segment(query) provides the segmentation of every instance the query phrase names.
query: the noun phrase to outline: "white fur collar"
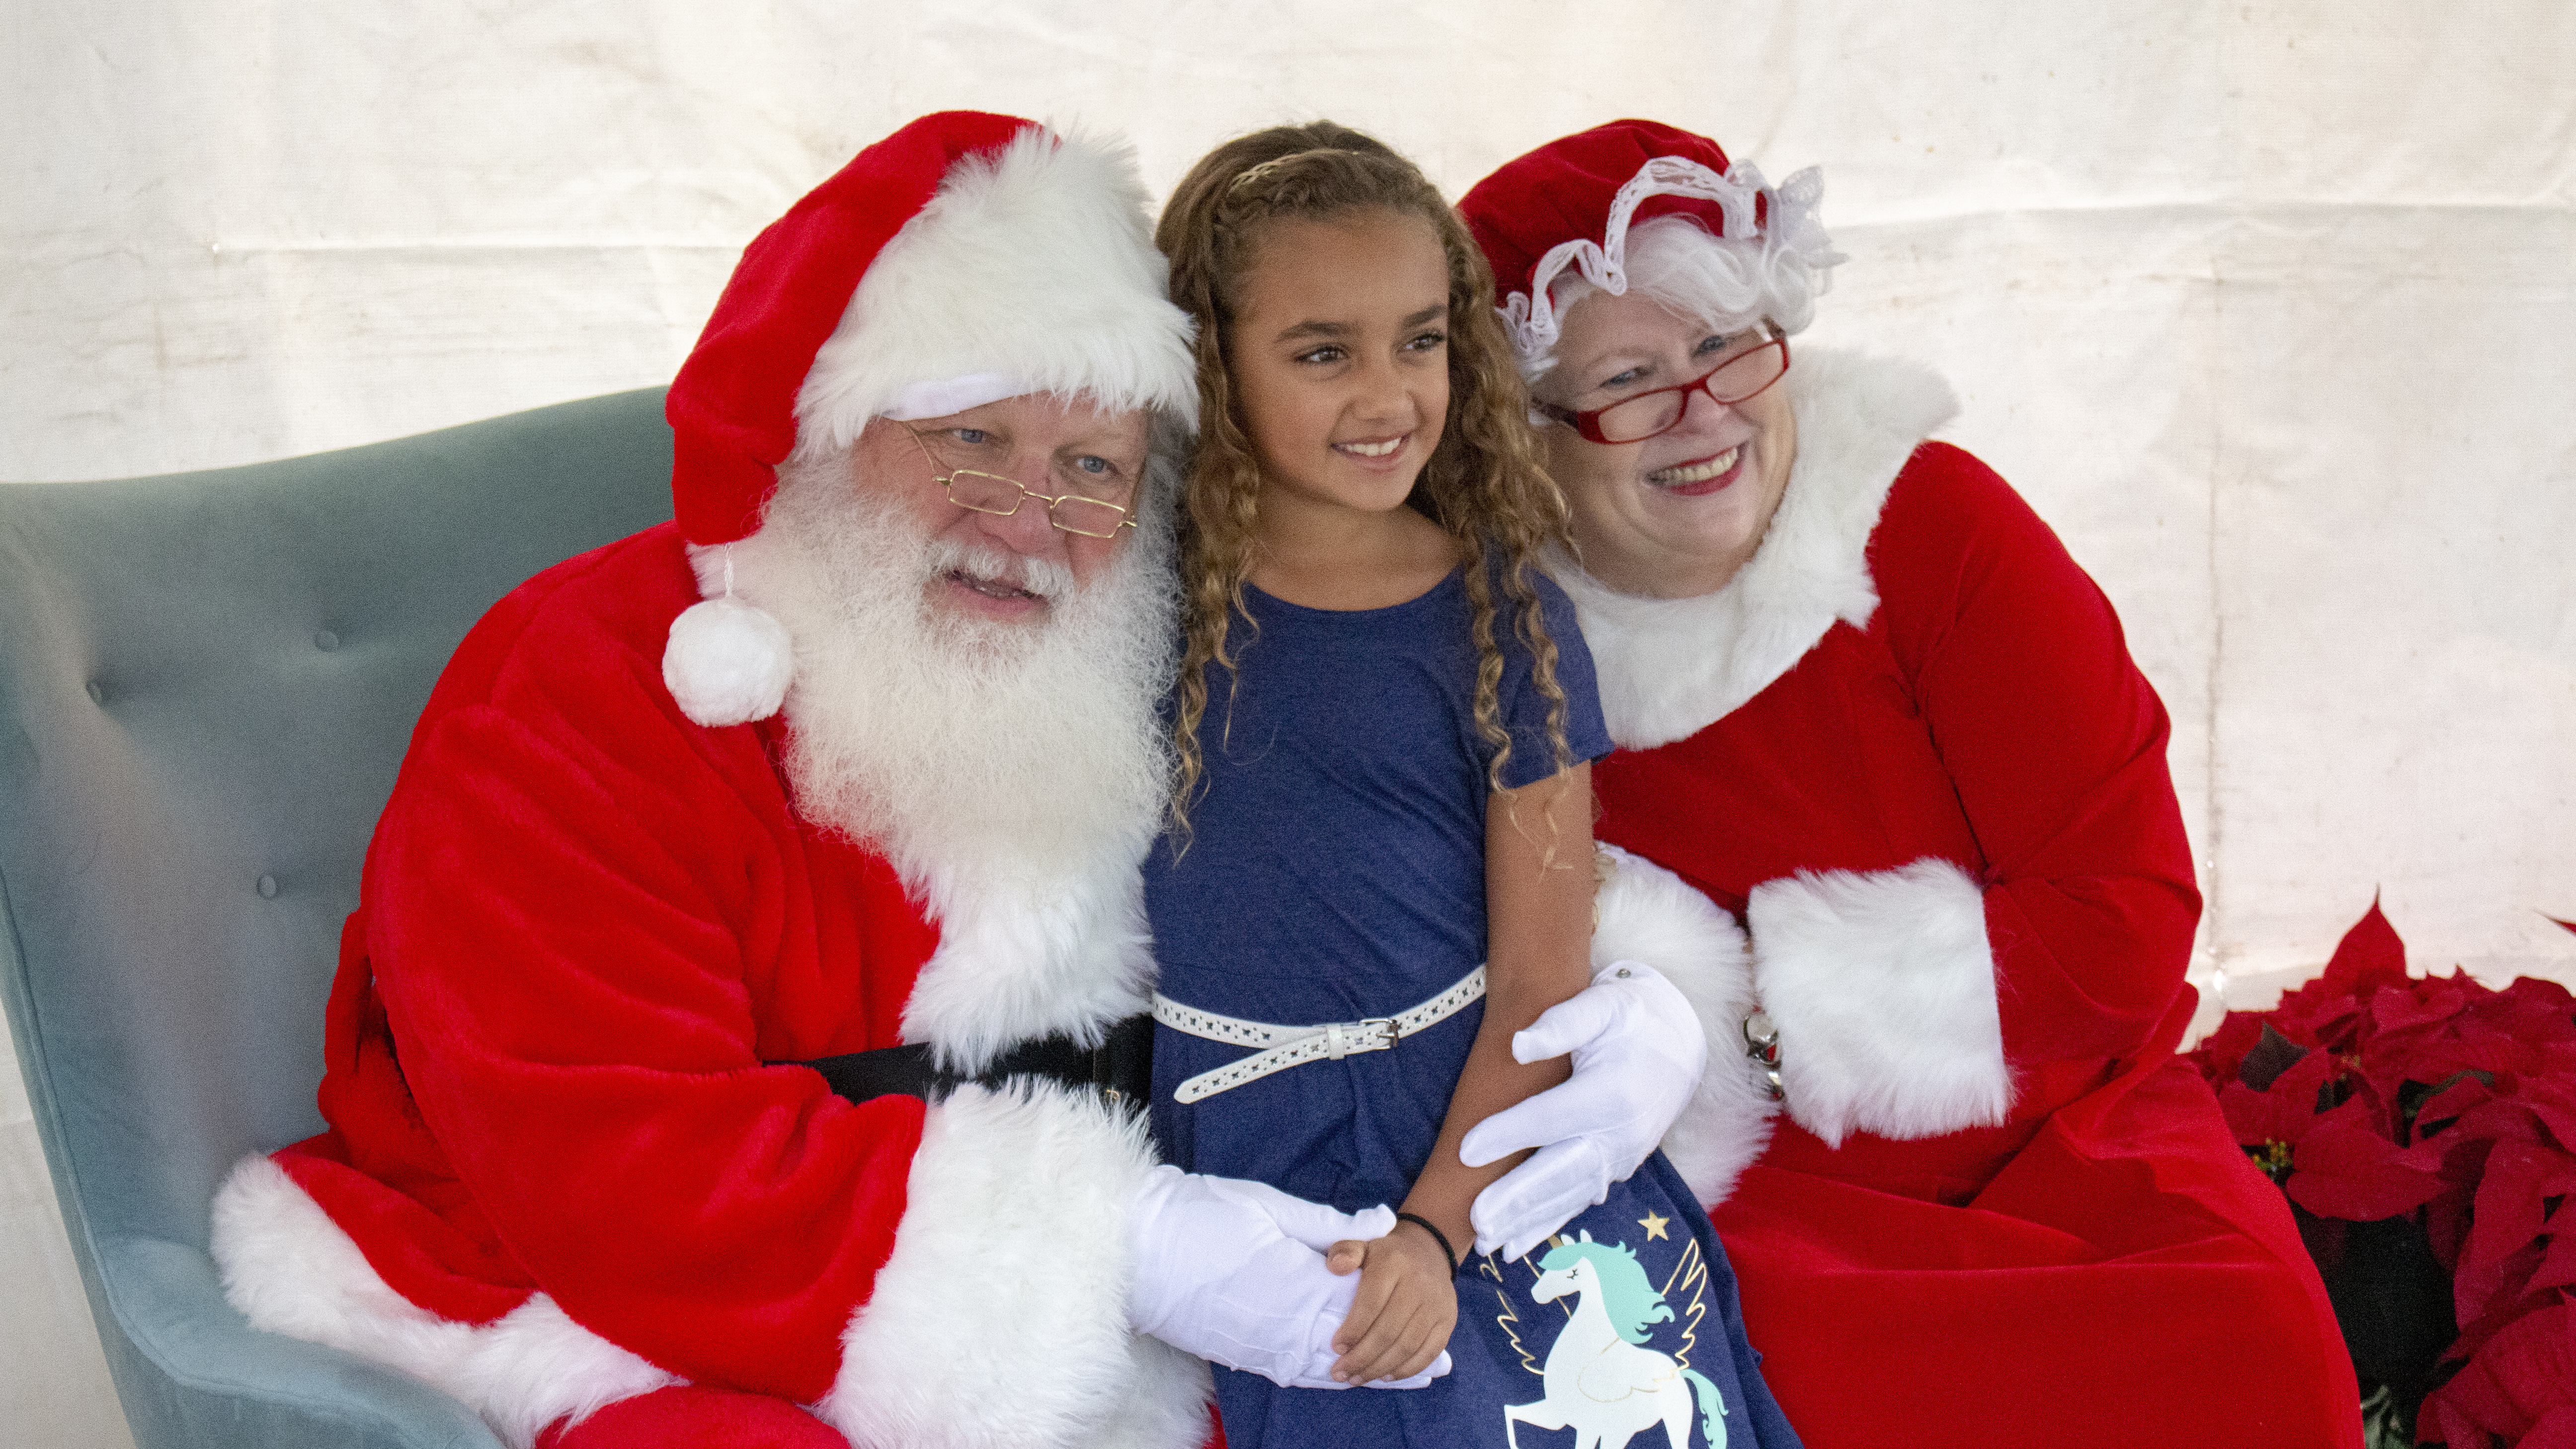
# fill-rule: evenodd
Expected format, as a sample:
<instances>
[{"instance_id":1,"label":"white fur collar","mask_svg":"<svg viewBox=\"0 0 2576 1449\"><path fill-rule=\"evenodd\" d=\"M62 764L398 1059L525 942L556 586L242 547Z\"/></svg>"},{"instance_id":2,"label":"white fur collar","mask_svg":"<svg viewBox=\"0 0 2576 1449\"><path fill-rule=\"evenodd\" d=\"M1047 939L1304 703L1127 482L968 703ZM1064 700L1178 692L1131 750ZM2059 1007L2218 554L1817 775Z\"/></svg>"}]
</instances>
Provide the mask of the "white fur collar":
<instances>
[{"instance_id":1,"label":"white fur collar","mask_svg":"<svg viewBox=\"0 0 2576 1449\"><path fill-rule=\"evenodd\" d=\"M1550 569L1573 600L1598 672L1601 701L1612 738L1622 748L1643 750L1690 736L1739 707L1790 669L1838 619L1865 628L1879 601L1865 554L1889 488L1919 442L1957 413L1956 396L1937 374L1912 362L1825 349L1798 351L1787 381L1797 422L1798 452L1780 505L1754 558L1718 592L1674 601L1617 594L1561 556Z\"/></svg>"}]
</instances>

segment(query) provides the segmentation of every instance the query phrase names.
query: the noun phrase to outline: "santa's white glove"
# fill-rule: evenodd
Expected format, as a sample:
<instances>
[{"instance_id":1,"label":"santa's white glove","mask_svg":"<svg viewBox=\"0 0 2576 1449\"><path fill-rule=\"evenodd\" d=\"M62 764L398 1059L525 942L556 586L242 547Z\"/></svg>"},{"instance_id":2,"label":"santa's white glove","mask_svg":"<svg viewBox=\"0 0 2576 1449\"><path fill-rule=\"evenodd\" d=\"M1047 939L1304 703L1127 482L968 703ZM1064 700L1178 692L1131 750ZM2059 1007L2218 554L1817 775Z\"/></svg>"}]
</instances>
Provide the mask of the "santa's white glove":
<instances>
[{"instance_id":1,"label":"santa's white glove","mask_svg":"<svg viewBox=\"0 0 2576 1449\"><path fill-rule=\"evenodd\" d=\"M1517 1260L1584 1209L1604 1200L1612 1183L1627 1179L1657 1146L1695 1090L1706 1064L1708 1042L1689 1000L1650 966L1621 960L1598 969L1592 986L1552 1008L1513 1039L1513 1056L1523 1064L1573 1053L1571 1079L1485 1120L1467 1133L1460 1147L1465 1166L1484 1166L1523 1149L1538 1148L1531 1158L1479 1193L1471 1209L1477 1250Z\"/></svg>"},{"instance_id":2,"label":"santa's white glove","mask_svg":"<svg viewBox=\"0 0 2576 1449\"><path fill-rule=\"evenodd\" d=\"M1329 1375L1338 1357L1330 1342L1351 1308L1360 1275L1333 1275L1322 1253L1338 1240L1381 1238L1395 1226L1394 1212L1382 1205L1352 1215L1301 1199L1259 1182L1184 1173L1166 1164L1153 1169L1127 1216L1132 1273L1127 1306L1132 1327L1215 1363L1263 1375L1283 1387L1347 1388ZM1450 1371L1445 1351L1422 1376L1372 1387L1417 1388Z\"/></svg>"}]
</instances>

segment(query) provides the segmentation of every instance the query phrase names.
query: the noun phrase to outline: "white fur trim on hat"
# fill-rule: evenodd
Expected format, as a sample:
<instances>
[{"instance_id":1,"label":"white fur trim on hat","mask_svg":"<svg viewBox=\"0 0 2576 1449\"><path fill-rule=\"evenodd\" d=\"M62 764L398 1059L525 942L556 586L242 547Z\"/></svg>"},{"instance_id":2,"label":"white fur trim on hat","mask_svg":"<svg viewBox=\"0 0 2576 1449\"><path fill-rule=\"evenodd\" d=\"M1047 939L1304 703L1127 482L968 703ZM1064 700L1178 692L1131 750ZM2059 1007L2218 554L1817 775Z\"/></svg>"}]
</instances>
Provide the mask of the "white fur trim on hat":
<instances>
[{"instance_id":1,"label":"white fur trim on hat","mask_svg":"<svg viewBox=\"0 0 2576 1449\"><path fill-rule=\"evenodd\" d=\"M1963 869L1946 859L1926 857L1894 870L1807 872L1763 882L1751 891L1747 911L1759 997L1778 1030L1788 1115L1830 1146L1856 1130L1903 1141L2004 1122L2015 1094L2000 1025L1997 980L1986 930L1983 891Z\"/></svg>"},{"instance_id":2,"label":"white fur trim on hat","mask_svg":"<svg viewBox=\"0 0 2576 1449\"><path fill-rule=\"evenodd\" d=\"M213 1199L211 1252L221 1271L226 1297L254 1328L341 1350L407 1373L465 1403L514 1449L525 1449L556 1419L579 1420L607 1404L681 1382L677 1377L578 1325L543 1291L492 1323L477 1325L446 1320L412 1303L384 1282L352 1239L271 1158L251 1155L235 1166Z\"/></svg>"},{"instance_id":3,"label":"white fur trim on hat","mask_svg":"<svg viewBox=\"0 0 2576 1449\"><path fill-rule=\"evenodd\" d=\"M988 372L959 377L927 380L901 388L887 404L878 410L880 416L903 421L946 416L997 401L1039 391L1024 379L1008 373Z\"/></svg>"},{"instance_id":4,"label":"white fur trim on hat","mask_svg":"<svg viewBox=\"0 0 2576 1449\"><path fill-rule=\"evenodd\" d=\"M839 1376L815 1411L857 1445L958 1446L1195 1446L1207 1435L1205 1364L1129 1327L1126 1216L1155 1160L1141 1124L1076 1091L1034 1084L998 1092L967 1085L930 1109L908 1181L906 1206L892 1253L845 1333Z\"/></svg>"},{"instance_id":5,"label":"white fur trim on hat","mask_svg":"<svg viewBox=\"0 0 2576 1449\"><path fill-rule=\"evenodd\" d=\"M1612 738L1623 749L1651 748L1690 736L1739 707L1790 669L1839 620L1865 629L1879 602L1866 551L1891 485L1921 440L1957 412L1957 398L1939 376L1914 363L1824 349L1796 351L1786 383L1797 427L1796 457L1781 501L1754 557L1715 593L1678 600L1618 594L1559 554L1548 568L1576 605L1581 628L1594 660L1604 714Z\"/></svg>"},{"instance_id":6,"label":"white fur trim on hat","mask_svg":"<svg viewBox=\"0 0 2576 1449\"><path fill-rule=\"evenodd\" d=\"M1627 292L1626 245L1634 213L1644 201L1661 195L1713 200L1723 209L1725 235L1755 247L1767 259L1786 253L1824 277L1842 260L1818 220L1823 186L1819 168L1805 167L1774 189L1754 162L1738 161L1722 176L1703 163L1681 156L1653 156L1613 195L1600 243L1581 236L1554 245L1534 266L1528 290L1512 292L1498 309L1518 357L1526 363L1550 355L1560 335L1562 319L1551 288L1567 267L1611 296ZM1756 226L1757 201L1768 199L1769 225Z\"/></svg>"},{"instance_id":7,"label":"white fur trim on hat","mask_svg":"<svg viewBox=\"0 0 2576 1449\"><path fill-rule=\"evenodd\" d=\"M680 613L670 627L662 667L664 682L685 715L699 725L718 728L766 718L780 710L793 674L793 643L783 623L732 591L730 546L686 546L703 599Z\"/></svg>"},{"instance_id":8,"label":"white fur trim on hat","mask_svg":"<svg viewBox=\"0 0 2576 1449\"><path fill-rule=\"evenodd\" d=\"M1028 127L1002 149L956 162L932 199L881 249L856 288L833 335L818 352L797 398L798 454L813 457L849 446L870 419L905 403L906 390L922 383L1003 374L1032 392L1088 397L1111 411L1160 408L1195 422L1198 395L1191 320L1167 300L1167 264L1150 242L1144 193L1128 147Z\"/></svg>"},{"instance_id":9,"label":"white fur trim on hat","mask_svg":"<svg viewBox=\"0 0 2576 1449\"><path fill-rule=\"evenodd\" d=\"M1669 870L1616 847L1602 846L1617 868L1598 890L1591 956L1595 968L1616 960L1637 960L1653 967L1689 999L1709 1043L1709 1062L1691 1099L1668 1129L1661 1146L1705 1209L1725 1201L1742 1172L1768 1145L1777 1108L1760 1073L1742 1052L1741 1023L1754 1006L1753 978L1742 932L1728 913Z\"/></svg>"}]
</instances>

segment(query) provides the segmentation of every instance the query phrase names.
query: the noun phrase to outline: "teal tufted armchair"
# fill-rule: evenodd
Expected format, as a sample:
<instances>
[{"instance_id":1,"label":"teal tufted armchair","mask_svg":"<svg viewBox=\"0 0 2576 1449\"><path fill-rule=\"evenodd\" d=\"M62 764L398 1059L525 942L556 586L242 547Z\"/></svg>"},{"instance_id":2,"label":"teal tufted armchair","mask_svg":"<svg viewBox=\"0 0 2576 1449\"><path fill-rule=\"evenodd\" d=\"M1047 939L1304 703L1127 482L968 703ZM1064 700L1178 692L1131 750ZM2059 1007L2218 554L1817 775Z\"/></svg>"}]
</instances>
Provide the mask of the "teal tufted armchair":
<instances>
[{"instance_id":1,"label":"teal tufted armchair","mask_svg":"<svg viewBox=\"0 0 2576 1449\"><path fill-rule=\"evenodd\" d=\"M207 1247L209 1198L234 1159L317 1132L322 1016L343 918L355 907L362 856L432 682L472 622L514 584L558 560L668 518L670 445L655 389L548 408L384 444L252 467L104 483L0 486L0 985L42 1143L121 1403L141 1449L187 1446L495 1446L479 1418L433 1389L341 1353L252 1331L225 1301Z\"/></svg>"}]
</instances>

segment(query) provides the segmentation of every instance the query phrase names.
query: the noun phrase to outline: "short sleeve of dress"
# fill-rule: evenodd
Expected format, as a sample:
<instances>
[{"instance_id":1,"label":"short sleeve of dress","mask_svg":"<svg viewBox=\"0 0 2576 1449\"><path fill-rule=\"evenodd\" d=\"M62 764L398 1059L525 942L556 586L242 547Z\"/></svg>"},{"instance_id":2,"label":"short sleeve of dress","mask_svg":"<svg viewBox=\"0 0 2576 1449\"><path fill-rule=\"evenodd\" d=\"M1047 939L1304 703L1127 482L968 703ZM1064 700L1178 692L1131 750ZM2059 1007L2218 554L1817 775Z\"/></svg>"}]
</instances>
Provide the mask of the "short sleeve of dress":
<instances>
[{"instance_id":1,"label":"short sleeve of dress","mask_svg":"<svg viewBox=\"0 0 2576 1449\"><path fill-rule=\"evenodd\" d=\"M1515 789L1544 780L1558 772L1549 727L1552 702L1538 684L1535 655L1519 631L1519 607L1499 585L1501 570L1496 570L1496 639L1503 648L1505 667L1499 696L1504 724L1512 739L1512 751L1502 770L1505 787ZM1556 582L1533 567L1528 574L1538 591L1546 639L1555 646L1554 679L1564 697L1564 732L1570 763L1588 763L1609 754L1613 749L1601 708L1593 659L1581 633L1574 605Z\"/></svg>"}]
</instances>

